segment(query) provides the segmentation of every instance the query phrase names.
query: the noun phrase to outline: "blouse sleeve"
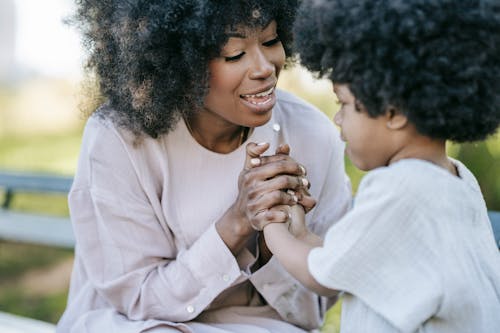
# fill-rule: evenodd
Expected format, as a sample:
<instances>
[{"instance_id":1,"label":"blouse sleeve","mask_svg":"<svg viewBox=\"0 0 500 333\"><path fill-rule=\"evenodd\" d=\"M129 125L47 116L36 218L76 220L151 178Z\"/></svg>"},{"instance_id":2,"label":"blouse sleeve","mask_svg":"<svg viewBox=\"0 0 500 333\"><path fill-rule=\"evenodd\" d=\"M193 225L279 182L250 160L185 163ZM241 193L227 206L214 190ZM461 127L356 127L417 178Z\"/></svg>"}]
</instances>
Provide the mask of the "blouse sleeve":
<instances>
[{"instance_id":1,"label":"blouse sleeve","mask_svg":"<svg viewBox=\"0 0 500 333\"><path fill-rule=\"evenodd\" d=\"M253 274L250 279L258 291L266 300L285 320L305 328L311 329L316 328L321 324L325 311L335 302L336 298L331 299L320 297L303 286L285 270L279 262L273 257L269 262ZM352 197L350 182L345 173L344 164L344 145L341 141L336 130L329 126L328 141L323 145L329 149L327 163L321 161L321 166L314 166L325 175L321 180L321 188L316 207L307 216L308 226L313 232L322 237L325 235L327 229L349 210ZM316 163L320 163L321 159L315 158Z\"/></svg>"},{"instance_id":2,"label":"blouse sleeve","mask_svg":"<svg viewBox=\"0 0 500 333\"><path fill-rule=\"evenodd\" d=\"M114 129L108 128L94 120L90 120L86 130L78 169L69 199L70 210L77 241L76 249L83 259L84 268L93 287L109 304L132 320L157 319L178 322L191 320L201 312L223 291L235 283L244 274L240 269L236 260L224 243L213 226L204 232L189 249L177 252L175 237L160 220L139 179L137 172L121 138Z\"/></svg>"},{"instance_id":3,"label":"blouse sleeve","mask_svg":"<svg viewBox=\"0 0 500 333\"><path fill-rule=\"evenodd\" d=\"M319 283L329 288L347 292L361 299L365 304L395 327L404 332L413 332L439 308L442 296L442 284L437 268L437 254L422 241L430 231L426 229L425 215L418 207L418 200L426 200L418 195L410 181L411 175L399 177L383 171L373 171L361 182L354 207L342 220L328 231L323 246L312 250L308 258L308 265L311 273Z\"/></svg>"}]
</instances>

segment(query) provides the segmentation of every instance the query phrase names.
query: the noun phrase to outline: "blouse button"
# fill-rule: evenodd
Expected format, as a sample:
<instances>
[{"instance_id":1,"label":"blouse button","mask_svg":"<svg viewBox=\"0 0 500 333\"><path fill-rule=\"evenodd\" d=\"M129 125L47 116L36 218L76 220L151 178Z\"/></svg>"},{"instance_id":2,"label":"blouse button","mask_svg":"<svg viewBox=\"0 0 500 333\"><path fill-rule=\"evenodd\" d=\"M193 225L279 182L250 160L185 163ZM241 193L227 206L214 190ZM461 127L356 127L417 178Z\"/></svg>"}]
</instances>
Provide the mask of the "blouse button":
<instances>
[{"instance_id":1,"label":"blouse button","mask_svg":"<svg viewBox=\"0 0 500 333\"><path fill-rule=\"evenodd\" d=\"M188 305L186 308L186 311L189 313L193 313L195 310L193 306L192 305Z\"/></svg>"},{"instance_id":2,"label":"blouse button","mask_svg":"<svg viewBox=\"0 0 500 333\"><path fill-rule=\"evenodd\" d=\"M229 279L229 275L225 274L222 276L222 280L226 282L228 282L230 278Z\"/></svg>"},{"instance_id":3,"label":"blouse button","mask_svg":"<svg viewBox=\"0 0 500 333\"><path fill-rule=\"evenodd\" d=\"M275 132L279 132L281 128L281 127L278 123L274 123L272 127Z\"/></svg>"}]
</instances>

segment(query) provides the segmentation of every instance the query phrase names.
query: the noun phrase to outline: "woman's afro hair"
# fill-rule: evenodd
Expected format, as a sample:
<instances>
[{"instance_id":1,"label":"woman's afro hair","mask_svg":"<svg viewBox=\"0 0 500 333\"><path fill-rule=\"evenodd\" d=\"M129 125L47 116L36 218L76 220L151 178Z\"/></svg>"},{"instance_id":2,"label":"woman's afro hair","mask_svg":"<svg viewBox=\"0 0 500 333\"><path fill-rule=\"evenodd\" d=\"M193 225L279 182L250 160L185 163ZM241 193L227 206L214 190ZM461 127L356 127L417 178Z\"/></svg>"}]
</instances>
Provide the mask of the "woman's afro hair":
<instances>
[{"instance_id":1,"label":"woman's afro hair","mask_svg":"<svg viewBox=\"0 0 500 333\"><path fill-rule=\"evenodd\" d=\"M438 139L447 139L459 142L481 140L496 132L500 121L500 1L493 0L305 0L300 7L294 29L296 46L302 63L319 76L328 76L333 82L347 84L355 96L366 108L368 113L373 117L383 114L389 105L395 107L405 114L421 134Z\"/></svg>"},{"instance_id":2,"label":"woman's afro hair","mask_svg":"<svg viewBox=\"0 0 500 333\"><path fill-rule=\"evenodd\" d=\"M84 43L90 54L86 68L96 75L101 95L107 100L106 107L99 109L100 113L111 117L119 126L127 128L139 136L145 134L154 137L170 132L181 116L186 116L199 109L208 90L208 62L219 55L228 38L228 30L242 25L249 27L263 27L272 20L277 21L278 33L287 55L291 55L292 29L298 0L269 1L265 0L235 0L231 1L219 0L77 0L77 11L72 20L82 31Z\"/></svg>"}]
</instances>

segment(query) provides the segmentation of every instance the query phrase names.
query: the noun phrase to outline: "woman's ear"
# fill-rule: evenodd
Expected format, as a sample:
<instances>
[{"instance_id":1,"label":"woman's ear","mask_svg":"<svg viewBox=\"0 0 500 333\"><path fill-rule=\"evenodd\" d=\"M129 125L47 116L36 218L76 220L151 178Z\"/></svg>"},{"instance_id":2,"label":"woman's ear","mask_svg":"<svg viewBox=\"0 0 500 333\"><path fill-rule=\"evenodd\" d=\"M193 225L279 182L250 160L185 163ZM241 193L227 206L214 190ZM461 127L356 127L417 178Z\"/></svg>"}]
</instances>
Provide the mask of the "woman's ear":
<instances>
[{"instance_id":1,"label":"woman's ear","mask_svg":"<svg viewBox=\"0 0 500 333\"><path fill-rule=\"evenodd\" d=\"M386 108L386 112L385 117L387 118L387 122L386 125L388 129L395 130L399 130L405 127L408 123L408 118L401 112L395 107L391 105L390 105Z\"/></svg>"}]
</instances>

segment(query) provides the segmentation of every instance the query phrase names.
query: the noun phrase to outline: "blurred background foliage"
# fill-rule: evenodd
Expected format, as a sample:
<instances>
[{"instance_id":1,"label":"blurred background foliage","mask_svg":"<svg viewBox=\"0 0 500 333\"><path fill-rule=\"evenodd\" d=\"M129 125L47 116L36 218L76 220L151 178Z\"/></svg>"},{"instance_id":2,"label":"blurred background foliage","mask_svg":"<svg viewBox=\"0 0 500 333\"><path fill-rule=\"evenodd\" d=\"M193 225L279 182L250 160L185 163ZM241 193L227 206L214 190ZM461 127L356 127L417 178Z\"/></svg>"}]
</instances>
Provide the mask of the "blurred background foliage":
<instances>
[{"instance_id":1,"label":"blurred background foliage","mask_svg":"<svg viewBox=\"0 0 500 333\"><path fill-rule=\"evenodd\" d=\"M14 44L5 33L5 20L2 16L9 9L6 5L15 3L31 10L17 17L29 16L29 23L40 29L48 24L33 24L35 19L55 20L52 16L38 13L53 13L72 2L69 0L1 0L0 5L0 170L31 171L70 175L75 173L85 117L81 110L89 110L95 107L95 100L88 97L94 87L89 83L82 84L82 76L69 72L58 73L45 72L45 67L30 68L16 61L13 50ZM72 251L0 241L0 310L56 323L65 306L73 256ZM464 162L477 177L489 209L500 210L500 139L497 135L484 142L458 145L449 143L449 154ZM327 80L314 80L310 74L298 66L284 70L281 76L279 86L300 96L316 106L332 118L337 108L331 85ZM28 45L31 49L16 51L24 59L28 51L34 54L32 62L47 56L46 68L52 66L54 72L62 67L64 59L72 57L62 51L71 47L61 36L41 31ZM13 208L17 210L68 216L68 209L65 196L24 194L14 197ZM340 307L339 302L328 314L323 331L331 333L338 331ZM364 172L356 170L346 158L346 170L352 181L354 193ZM42 53L47 49L54 49L46 56ZM57 44L49 45L55 35ZM17 38L22 40L23 34L16 34ZM39 38L42 46L36 46ZM11 42L11 50L6 49ZM63 29L62 23L57 29Z\"/></svg>"}]
</instances>

